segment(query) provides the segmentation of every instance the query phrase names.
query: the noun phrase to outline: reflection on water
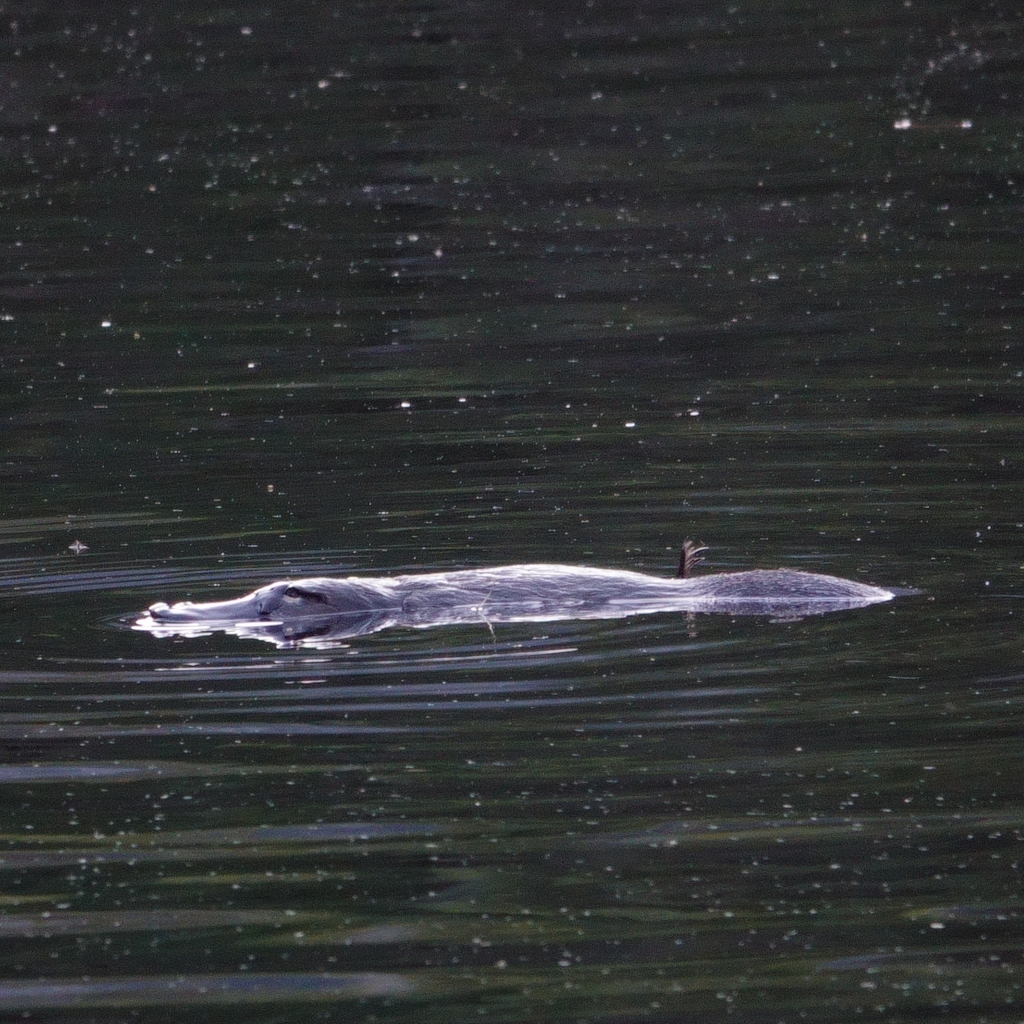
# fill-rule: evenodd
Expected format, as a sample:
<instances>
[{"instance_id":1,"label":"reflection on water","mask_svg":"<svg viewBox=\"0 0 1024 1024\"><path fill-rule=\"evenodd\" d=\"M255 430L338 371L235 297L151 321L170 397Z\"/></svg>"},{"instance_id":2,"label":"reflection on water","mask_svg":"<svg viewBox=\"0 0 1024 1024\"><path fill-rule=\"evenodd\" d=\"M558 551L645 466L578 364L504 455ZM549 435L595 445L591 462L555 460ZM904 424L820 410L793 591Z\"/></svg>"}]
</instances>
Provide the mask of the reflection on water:
<instances>
[{"instance_id":1,"label":"reflection on water","mask_svg":"<svg viewBox=\"0 0 1024 1024\"><path fill-rule=\"evenodd\" d=\"M86 1009L104 1007L114 1008L177 1005L184 1006L246 1003L313 1002L415 995L415 986L401 975L381 973L343 974L256 973L250 974L233 973L222 975L192 975L149 976L106 981L91 979L75 982L30 982L14 980L0 984L0 1008L7 1010L29 1010L74 1007Z\"/></svg>"}]
</instances>

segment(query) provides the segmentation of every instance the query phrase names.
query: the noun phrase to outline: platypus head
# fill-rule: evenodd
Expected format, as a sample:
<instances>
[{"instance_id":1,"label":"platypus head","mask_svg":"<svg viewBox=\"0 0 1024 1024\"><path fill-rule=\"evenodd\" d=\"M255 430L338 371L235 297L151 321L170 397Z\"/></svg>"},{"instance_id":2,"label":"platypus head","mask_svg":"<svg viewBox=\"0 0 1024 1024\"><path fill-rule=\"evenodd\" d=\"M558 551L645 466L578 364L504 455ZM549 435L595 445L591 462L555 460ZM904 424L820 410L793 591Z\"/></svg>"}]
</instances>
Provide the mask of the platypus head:
<instances>
[{"instance_id":1,"label":"platypus head","mask_svg":"<svg viewBox=\"0 0 1024 1024\"><path fill-rule=\"evenodd\" d=\"M221 602L197 603L186 601L169 605L161 601L149 607L148 616L156 623L235 623L249 621L287 621L367 610L373 607L364 587L354 580L305 579L296 581L282 581L268 585L240 598Z\"/></svg>"}]
</instances>

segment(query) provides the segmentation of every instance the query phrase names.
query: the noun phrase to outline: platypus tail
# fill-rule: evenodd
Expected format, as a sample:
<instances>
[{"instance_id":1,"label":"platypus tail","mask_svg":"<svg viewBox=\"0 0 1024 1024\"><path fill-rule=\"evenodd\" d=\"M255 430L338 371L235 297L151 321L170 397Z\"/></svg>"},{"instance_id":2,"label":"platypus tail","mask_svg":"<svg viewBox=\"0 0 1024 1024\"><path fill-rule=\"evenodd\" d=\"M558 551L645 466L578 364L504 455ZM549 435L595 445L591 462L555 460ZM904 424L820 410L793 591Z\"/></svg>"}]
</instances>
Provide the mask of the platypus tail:
<instances>
[{"instance_id":1,"label":"platypus tail","mask_svg":"<svg viewBox=\"0 0 1024 1024\"><path fill-rule=\"evenodd\" d=\"M676 578L683 579L691 577L698 564L703 561L702 554L709 547L700 545L690 539L685 539L681 551L679 564Z\"/></svg>"}]
</instances>

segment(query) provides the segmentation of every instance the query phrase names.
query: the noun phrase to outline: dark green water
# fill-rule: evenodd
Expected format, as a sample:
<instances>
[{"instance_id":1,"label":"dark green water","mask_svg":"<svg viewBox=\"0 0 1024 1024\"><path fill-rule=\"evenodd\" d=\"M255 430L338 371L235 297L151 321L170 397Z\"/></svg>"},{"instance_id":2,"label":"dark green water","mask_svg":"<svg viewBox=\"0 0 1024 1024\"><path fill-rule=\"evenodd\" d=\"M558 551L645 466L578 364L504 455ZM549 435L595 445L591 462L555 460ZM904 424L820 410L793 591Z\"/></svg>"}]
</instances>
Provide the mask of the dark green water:
<instances>
[{"instance_id":1,"label":"dark green water","mask_svg":"<svg viewBox=\"0 0 1024 1024\"><path fill-rule=\"evenodd\" d=\"M1024 367L1021 175L1024 27L1015 4L668 4L394 2L341 5L17 5L6 10L0 60L0 655L0 1020L91 1021L665 1022L1020 1021L1024 1002L1022 664ZM381 632L330 650L286 651L224 635L164 641L124 625L151 601L229 597L283 576L405 572L546 560L671 574L685 536L711 544L706 570L791 566L925 591L884 605L797 622L679 616Z\"/></svg>"}]
</instances>

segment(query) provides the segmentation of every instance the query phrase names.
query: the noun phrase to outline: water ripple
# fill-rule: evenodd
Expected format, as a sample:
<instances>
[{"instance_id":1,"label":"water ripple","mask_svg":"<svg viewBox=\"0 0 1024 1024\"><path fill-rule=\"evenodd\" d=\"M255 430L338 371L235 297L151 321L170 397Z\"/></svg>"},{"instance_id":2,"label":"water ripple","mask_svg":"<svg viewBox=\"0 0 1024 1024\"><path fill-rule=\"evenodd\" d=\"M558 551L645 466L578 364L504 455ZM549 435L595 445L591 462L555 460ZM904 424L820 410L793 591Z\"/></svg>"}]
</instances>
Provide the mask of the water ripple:
<instances>
[{"instance_id":1,"label":"water ripple","mask_svg":"<svg viewBox=\"0 0 1024 1024\"><path fill-rule=\"evenodd\" d=\"M252 973L131 976L117 978L56 981L3 980L0 984L0 1009L23 1010L76 1007L81 1008L122 1007L145 1005L234 1004L277 1002L316 1002L333 1000L409 996L417 990L406 975L383 972L358 973Z\"/></svg>"}]
</instances>

